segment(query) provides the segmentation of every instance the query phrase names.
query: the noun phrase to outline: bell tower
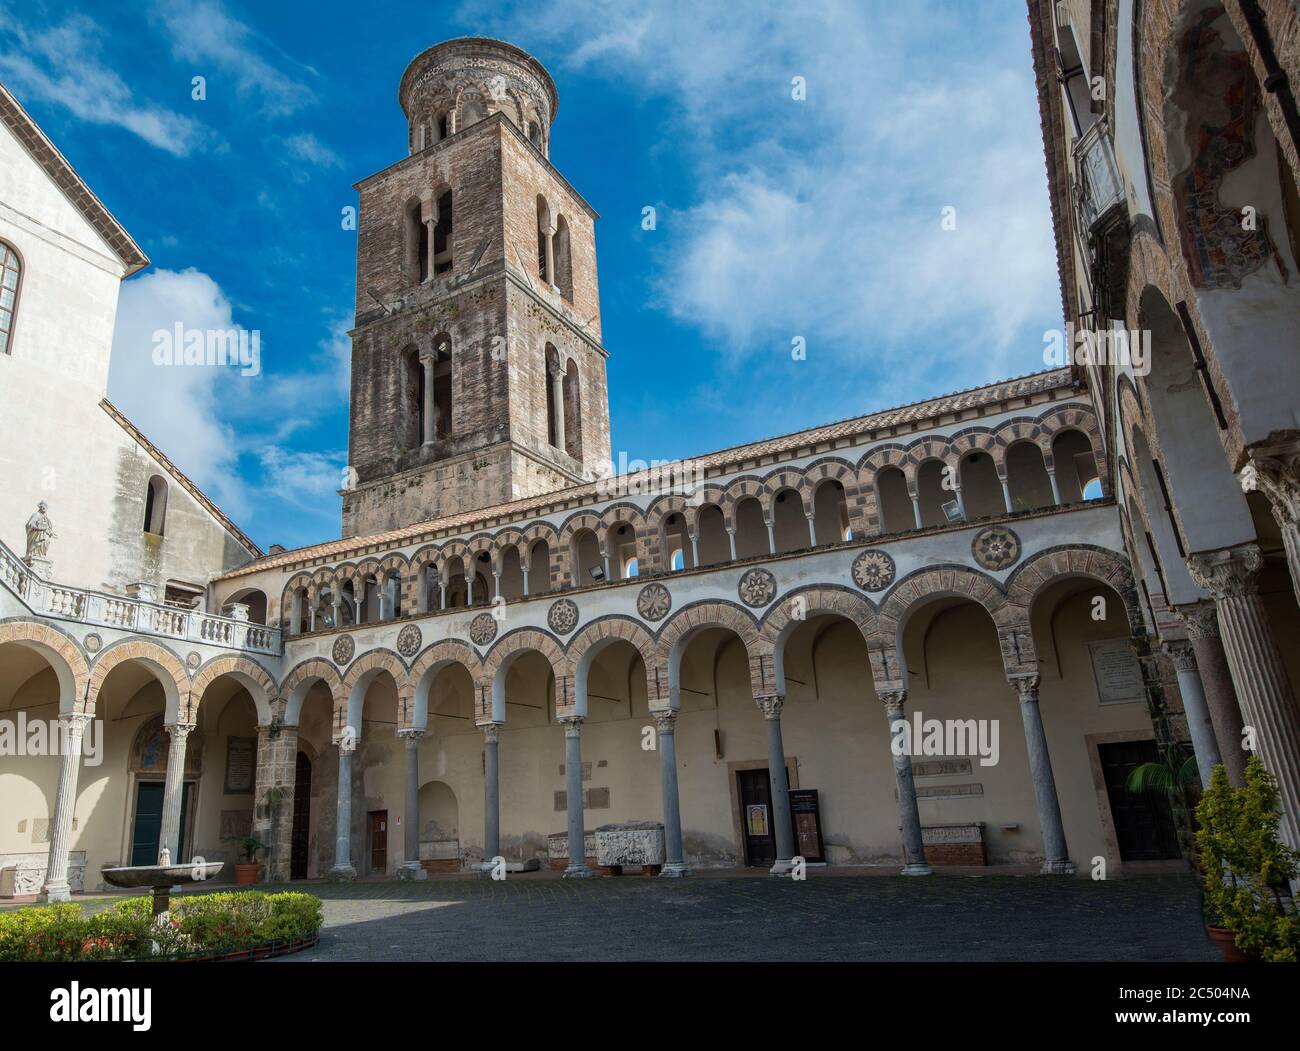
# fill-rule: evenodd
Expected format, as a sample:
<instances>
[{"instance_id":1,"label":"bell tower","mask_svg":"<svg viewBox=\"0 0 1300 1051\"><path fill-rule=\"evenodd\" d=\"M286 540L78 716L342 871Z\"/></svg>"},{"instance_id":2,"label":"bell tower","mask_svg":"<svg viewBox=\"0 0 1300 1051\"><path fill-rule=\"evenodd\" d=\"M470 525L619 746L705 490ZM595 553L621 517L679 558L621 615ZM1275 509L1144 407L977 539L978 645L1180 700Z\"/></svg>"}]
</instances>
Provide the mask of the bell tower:
<instances>
[{"instance_id":1,"label":"bell tower","mask_svg":"<svg viewBox=\"0 0 1300 1051\"><path fill-rule=\"evenodd\" d=\"M559 96L540 62L512 44L485 38L460 38L437 44L414 58L401 78L398 98L408 123L408 156L355 185L359 193L356 315L352 338L348 485L343 490L343 536L365 535L548 492L595 478L610 456L605 357L601 336L594 228L597 215L549 161L550 136Z\"/></svg>"}]
</instances>

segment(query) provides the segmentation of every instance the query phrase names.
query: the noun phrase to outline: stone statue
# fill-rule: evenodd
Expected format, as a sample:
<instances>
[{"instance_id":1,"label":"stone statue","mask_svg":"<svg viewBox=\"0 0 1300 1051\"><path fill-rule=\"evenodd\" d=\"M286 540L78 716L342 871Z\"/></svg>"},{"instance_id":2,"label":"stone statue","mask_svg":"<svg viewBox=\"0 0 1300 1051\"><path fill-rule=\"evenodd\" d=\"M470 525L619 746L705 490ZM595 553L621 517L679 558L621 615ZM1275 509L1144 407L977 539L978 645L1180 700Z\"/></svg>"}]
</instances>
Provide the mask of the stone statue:
<instances>
[{"instance_id":1,"label":"stone statue","mask_svg":"<svg viewBox=\"0 0 1300 1051\"><path fill-rule=\"evenodd\" d=\"M26 524L26 535L27 545L26 556L27 560L36 559L48 559L48 549L50 540L55 536L50 520L45 513L47 509L46 501L40 501L37 510L29 519Z\"/></svg>"}]
</instances>

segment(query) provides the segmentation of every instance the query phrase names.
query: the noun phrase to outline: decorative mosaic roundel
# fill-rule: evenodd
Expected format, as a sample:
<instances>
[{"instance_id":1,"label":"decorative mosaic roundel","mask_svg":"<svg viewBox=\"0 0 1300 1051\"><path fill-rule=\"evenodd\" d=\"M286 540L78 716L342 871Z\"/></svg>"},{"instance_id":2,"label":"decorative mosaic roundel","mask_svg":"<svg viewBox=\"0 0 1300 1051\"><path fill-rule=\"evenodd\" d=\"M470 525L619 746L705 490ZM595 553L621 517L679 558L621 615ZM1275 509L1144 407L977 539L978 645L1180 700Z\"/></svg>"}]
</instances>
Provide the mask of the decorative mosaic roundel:
<instances>
[{"instance_id":1,"label":"decorative mosaic roundel","mask_svg":"<svg viewBox=\"0 0 1300 1051\"><path fill-rule=\"evenodd\" d=\"M471 641L478 646L485 646L495 638L497 633L497 620L489 613L480 613L471 620L469 632Z\"/></svg>"},{"instance_id":2,"label":"decorative mosaic roundel","mask_svg":"<svg viewBox=\"0 0 1300 1051\"><path fill-rule=\"evenodd\" d=\"M564 635L572 632L578 623L579 615L578 606L571 600L566 598L557 600L551 605L548 614L548 624L552 631L559 635Z\"/></svg>"},{"instance_id":3,"label":"decorative mosaic roundel","mask_svg":"<svg viewBox=\"0 0 1300 1051\"><path fill-rule=\"evenodd\" d=\"M398 636L397 643L397 651L404 657L409 659L419 650L422 640L422 632L417 625L411 624L403 627Z\"/></svg>"},{"instance_id":4,"label":"decorative mosaic roundel","mask_svg":"<svg viewBox=\"0 0 1300 1051\"><path fill-rule=\"evenodd\" d=\"M670 592L662 583L651 583L642 588L638 595L637 602L637 608L639 613L645 620L653 622L658 621L665 617L671 608L672 602Z\"/></svg>"},{"instance_id":5,"label":"decorative mosaic roundel","mask_svg":"<svg viewBox=\"0 0 1300 1051\"><path fill-rule=\"evenodd\" d=\"M1019 560L1022 550L1020 540L1016 533L1006 527L993 526L982 529L972 541L972 554L978 564L987 569L996 571L1007 568Z\"/></svg>"},{"instance_id":6,"label":"decorative mosaic roundel","mask_svg":"<svg viewBox=\"0 0 1300 1051\"><path fill-rule=\"evenodd\" d=\"M894 559L886 551L879 549L871 549L862 552L855 559L852 565L852 577L857 585L867 591L879 591L893 583L896 575L896 565Z\"/></svg>"},{"instance_id":7,"label":"decorative mosaic roundel","mask_svg":"<svg viewBox=\"0 0 1300 1051\"><path fill-rule=\"evenodd\" d=\"M761 607L771 602L776 592L776 581L772 573L765 569L755 568L746 572L741 578L738 585L739 596L744 603L752 607Z\"/></svg>"},{"instance_id":8,"label":"decorative mosaic roundel","mask_svg":"<svg viewBox=\"0 0 1300 1051\"><path fill-rule=\"evenodd\" d=\"M101 649L103 644L101 636L95 633L91 633L86 636L84 642L85 649L90 653L96 653Z\"/></svg>"},{"instance_id":9,"label":"decorative mosaic roundel","mask_svg":"<svg viewBox=\"0 0 1300 1051\"><path fill-rule=\"evenodd\" d=\"M197 669L202 662L201 655L196 651L191 651L187 656L186 661L188 666L193 669Z\"/></svg>"},{"instance_id":10,"label":"decorative mosaic roundel","mask_svg":"<svg viewBox=\"0 0 1300 1051\"><path fill-rule=\"evenodd\" d=\"M334 642L332 650L332 656L335 663L342 666L351 661L355 651L355 643L352 636L345 634L339 636Z\"/></svg>"}]
</instances>

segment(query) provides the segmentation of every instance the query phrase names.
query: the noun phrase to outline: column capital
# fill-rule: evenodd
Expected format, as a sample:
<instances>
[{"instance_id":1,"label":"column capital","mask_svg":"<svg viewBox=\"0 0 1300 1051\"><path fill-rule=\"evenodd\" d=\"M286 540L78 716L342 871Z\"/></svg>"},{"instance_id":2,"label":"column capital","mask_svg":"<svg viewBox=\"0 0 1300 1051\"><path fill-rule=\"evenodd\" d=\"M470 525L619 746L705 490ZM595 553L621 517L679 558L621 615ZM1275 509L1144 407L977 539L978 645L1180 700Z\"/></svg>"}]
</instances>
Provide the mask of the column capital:
<instances>
[{"instance_id":1,"label":"column capital","mask_svg":"<svg viewBox=\"0 0 1300 1051\"><path fill-rule=\"evenodd\" d=\"M907 689L889 689L878 691L878 697L885 707L889 718L901 718L907 698Z\"/></svg>"},{"instance_id":2,"label":"column capital","mask_svg":"<svg viewBox=\"0 0 1300 1051\"><path fill-rule=\"evenodd\" d=\"M71 732L82 733L86 727L95 717L92 712L61 712L58 717L59 722L65 725Z\"/></svg>"},{"instance_id":3,"label":"column capital","mask_svg":"<svg viewBox=\"0 0 1300 1051\"><path fill-rule=\"evenodd\" d=\"M422 739L426 732L425 728L403 727L396 731L397 736L405 741L408 746L418 745L419 741Z\"/></svg>"},{"instance_id":4,"label":"column capital","mask_svg":"<svg viewBox=\"0 0 1300 1051\"><path fill-rule=\"evenodd\" d=\"M585 716L571 715L560 717L557 721L563 725L565 729L565 736L576 738L580 736L582 724L585 720Z\"/></svg>"},{"instance_id":5,"label":"column capital","mask_svg":"<svg viewBox=\"0 0 1300 1051\"><path fill-rule=\"evenodd\" d=\"M547 373L549 378L554 382L562 381L565 374L559 361L553 361L547 363Z\"/></svg>"},{"instance_id":6,"label":"column capital","mask_svg":"<svg viewBox=\"0 0 1300 1051\"><path fill-rule=\"evenodd\" d=\"M1267 497L1275 513L1285 524L1294 525L1300 523L1300 438L1292 437L1289 441L1261 445L1248 450L1249 460L1237 475L1243 492L1261 492Z\"/></svg>"},{"instance_id":7,"label":"column capital","mask_svg":"<svg viewBox=\"0 0 1300 1051\"><path fill-rule=\"evenodd\" d=\"M1176 670L1180 672L1197 672L1197 663L1191 641L1187 640L1172 640L1164 643L1163 647L1173 662Z\"/></svg>"},{"instance_id":8,"label":"column capital","mask_svg":"<svg viewBox=\"0 0 1300 1051\"><path fill-rule=\"evenodd\" d=\"M1176 612L1185 625L1189 640L1196 641L1207 639L1218 639L1220 635L1217 610L1213 602L1200 602L1192 604L1176 607Z\"/></svg>"},{"instance_id":9,"label":"column capital","mask_svg":"<svg viewBox=\"0 0 1300 1051\"><path fill-rule=\"evenodd\" d=\"M1186 560L1189 572L1196 584L1214 597L1216 601L1240 597L1256 592L1256 575L1263 564L1263 556L1260 547L1253 542L1215 551L1192 554Z\"/></svg>"},{"instance_id":10,"label":"column capital","mask_svg":"<svg viewBox=\"0 0 1300 1051\"><path fill-rule=\"evenodd\" d=\"M196 723L177 722L164 724L164 728L173 741L184 741L196 727Z\"/></svg>"},{"instance_id":11,"label":"column capital","mask_svg":"<svg viewBox=\"0 0 1300 1051\"><path fill-rule=\"evenodd\" d=\"M1037 674L1009 675L1008 680L1012 688L1017 692L1019 699L1023 702L1027 701L1037 703L1039 699L1040 676Z\"/></svg>"},{"instance_id":12,"label":"column capital","mask_svg":"<svg viewBox=\"0 0 1300 1051\"><path fill-rule=\"evenodd\" d=\"M765 719L769 721L779 720L784 701L783 697L778 695L763 697L756 697L755 702L761 711Z\"/></svg>"},{"instance_id":13,"label":"column capital","mask_svg":"<svg viewBox=\"0 0 1300 1051\"><path fill-rule=\"evenodd\" d=\"M657 733L662 734L673 734L678 717L678 709L669 709L655 710L650 713L655 722Z\"/></svg>"},{"instance_id":14,"label":"column capital","mask_svg":"<svg viewBox=\"0 0 1300 1051\"><path fill-rule=\"evenodd\" d=\"M496 744L499 740L500 731L503 725L495 722L481 724L480 728L484 735L486 743Z\"/></svg>"}]
</instances>

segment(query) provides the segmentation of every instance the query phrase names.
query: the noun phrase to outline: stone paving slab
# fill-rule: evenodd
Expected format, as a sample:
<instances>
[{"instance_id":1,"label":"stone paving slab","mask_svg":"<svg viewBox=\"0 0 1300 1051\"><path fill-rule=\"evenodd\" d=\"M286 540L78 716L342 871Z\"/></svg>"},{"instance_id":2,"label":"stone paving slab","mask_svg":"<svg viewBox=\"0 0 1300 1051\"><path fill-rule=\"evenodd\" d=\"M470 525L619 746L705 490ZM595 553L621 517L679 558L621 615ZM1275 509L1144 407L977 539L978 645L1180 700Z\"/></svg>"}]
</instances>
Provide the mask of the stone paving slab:
<instances>
[{"instance_id":1,"label":"stone paving slab","mask_svg":"<svg viewBox=\"0 0 1300 1051\"><path fill-rule=\"evenodd\" d=\"M1098 882L1085 879L948 875L925 878L850 876L799 882L768 877L668 880L640 878L565 880L520 876L498 881L482 878L434 879L424 882L294 883L290 889L308 890L324 899L325 924L319 946L283 961L997 961L1218 960L1204 932L1196 883L1189 874Z\"/></svg>"}]
</instances>

